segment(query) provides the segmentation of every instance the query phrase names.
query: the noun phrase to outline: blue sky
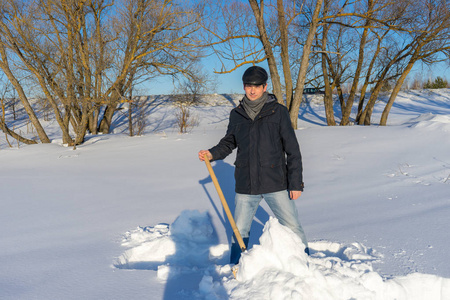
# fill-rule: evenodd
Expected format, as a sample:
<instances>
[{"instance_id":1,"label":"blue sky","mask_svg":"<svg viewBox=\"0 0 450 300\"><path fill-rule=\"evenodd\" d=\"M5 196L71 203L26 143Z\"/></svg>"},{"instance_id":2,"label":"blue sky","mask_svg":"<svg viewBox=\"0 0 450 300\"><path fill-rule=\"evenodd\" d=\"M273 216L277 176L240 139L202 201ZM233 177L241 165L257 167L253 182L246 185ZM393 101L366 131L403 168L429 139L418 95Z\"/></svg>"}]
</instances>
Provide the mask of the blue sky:
<instances>
[{"instance_id":1,"label":"blue sky","mask_svg":"<svg viewBox=\"0 0 450 300\"><path fill-rule=\"evenodd\" d=\"M219 74L216 76L219 82L218 84L217 93L222 94L229 93L243 93L243 88L241 78L243 73L247 67L252 65L246 65L228 74ZM414 68L408 76L412 80L416 74L422 74L422 79L427 80L430 76L432 80L438 76L440 76L450 81L450 68L449 63L445 62L434 64L431 68L427 66L423 66L422 64L416 64ZM172 79L168 77L161 77L157 79L152 79L152 82L148 82L143 84L146 93L151 94L171 94L174 89ZM219 69L219 64L212 58L205 60L204 68L211 76L215 76L214 69ZM266 64L261 64L259 65L267 69Z\"/></svg>"},{"instance_id":2,"label":"blue sky","mask_svg":"<svg viewBox=\"0 0 450 300\"><path fill-rule=\"evenodd\" d=\"M237 69L231 73L225 74L215 74L214 71L216 70L220 70L220 64L218 60L214 57L209 57L204 60L203 64L203 68L207 73L213 77L217 78L218 82L217 87L217 93L221 94L226 93L243 93L243 87L241 79L242 75L246 68L250 67L251 65L246 65ZM142 85L148 88L148 93L153 94L170 94L173 92L174 88L172 80L170 77L161 77L157 79L152 79L152 82L147 83ZM266 64L257 64L259 65L268 69Z\"/></svg>"}]
</instances>

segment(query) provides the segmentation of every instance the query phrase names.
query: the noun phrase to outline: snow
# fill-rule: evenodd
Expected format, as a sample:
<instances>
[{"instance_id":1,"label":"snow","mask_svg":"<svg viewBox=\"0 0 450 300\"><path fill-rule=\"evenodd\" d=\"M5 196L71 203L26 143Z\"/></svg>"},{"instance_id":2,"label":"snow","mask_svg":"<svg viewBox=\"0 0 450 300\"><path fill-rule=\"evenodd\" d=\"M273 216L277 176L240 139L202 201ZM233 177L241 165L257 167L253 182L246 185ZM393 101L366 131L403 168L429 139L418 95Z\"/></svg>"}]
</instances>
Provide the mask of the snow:
<instances>
[{"instance_id":1,"label":"snow","mask_svg":"<svg viewBox=\"0 0 450 300\"><path fill-rule=\"evenodd\" d=\"M304 163L305 191L296 202L301 221L310 243L311 256L304 254L304 246L295 234L278 223L265 203L259 209L252 227L249 250L242 255L236 280L232 274L228 260L231 229L205 165L197 160L197 151L215 145L225 132L229 113L241 95L212 95L209 104L192 107L193 114L198 117L199 125L186 134L178 134L173 113L176 108L163 97L152 97L148 107L148 126L143 137L127 137L126 107L120 111L114 123L114 135L88 135L86 143L75 148L63 146L54 122L43 122L51 133L52 144L8 147L4 137L0 136L0 226L0 299L322 299L450 299L450 266L448 262L450 201L450 89L401 92L391 111L387 126L377 126L383 107L382 102L375 107L372 126L326 127L323 105L313 99L300 109L298 135ZM224 160L212 164L231 210L234 206L233 154ZM15 129L26 133L26 123L18 121Z\"/></svg>"}]
</instances>

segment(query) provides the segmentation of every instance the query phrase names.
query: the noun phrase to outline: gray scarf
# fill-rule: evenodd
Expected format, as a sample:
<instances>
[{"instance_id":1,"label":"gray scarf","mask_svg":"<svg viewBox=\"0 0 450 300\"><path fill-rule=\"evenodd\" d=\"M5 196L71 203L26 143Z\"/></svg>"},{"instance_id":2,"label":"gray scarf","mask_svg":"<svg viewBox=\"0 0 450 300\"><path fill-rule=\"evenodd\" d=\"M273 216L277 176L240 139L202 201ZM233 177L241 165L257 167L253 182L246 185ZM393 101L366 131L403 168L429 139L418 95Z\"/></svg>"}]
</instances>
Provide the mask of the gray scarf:
<instances>
[{"instance_id":1,"label":"gray scarf","mask_svg":"<svg viewBox=\"0 0 450 300\"><path fill-rule=\"evenodd\" d=\"M249 100L245 95L241 103L245 111L249 117L253 120L255 119L255 118L259 113L264 105L267 101L268 97L268 93L264 91L264 94L259 98L255 100Z\"/></svg>"}]
</instances>

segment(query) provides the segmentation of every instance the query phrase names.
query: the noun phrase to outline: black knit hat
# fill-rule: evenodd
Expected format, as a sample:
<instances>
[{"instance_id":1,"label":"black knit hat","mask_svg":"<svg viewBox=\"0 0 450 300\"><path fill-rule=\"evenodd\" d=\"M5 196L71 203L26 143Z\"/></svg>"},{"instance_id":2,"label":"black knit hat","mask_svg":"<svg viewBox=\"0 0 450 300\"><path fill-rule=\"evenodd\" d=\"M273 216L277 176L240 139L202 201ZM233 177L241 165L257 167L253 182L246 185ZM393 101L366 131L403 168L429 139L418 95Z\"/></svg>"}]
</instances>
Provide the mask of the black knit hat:
<instances>
[{"instance_id":1,"label":"black knit hat","mask_svg":"<svg viewBox=\"0 0 450 300\"><path fill-rule=\"evenodd\" d=\"M266 83L268 79L268 75L265 69L261 67L257 66L252 66L247 69L244 73L242 77L243 84L261 85Z\"/></svg>"}]
</instances>

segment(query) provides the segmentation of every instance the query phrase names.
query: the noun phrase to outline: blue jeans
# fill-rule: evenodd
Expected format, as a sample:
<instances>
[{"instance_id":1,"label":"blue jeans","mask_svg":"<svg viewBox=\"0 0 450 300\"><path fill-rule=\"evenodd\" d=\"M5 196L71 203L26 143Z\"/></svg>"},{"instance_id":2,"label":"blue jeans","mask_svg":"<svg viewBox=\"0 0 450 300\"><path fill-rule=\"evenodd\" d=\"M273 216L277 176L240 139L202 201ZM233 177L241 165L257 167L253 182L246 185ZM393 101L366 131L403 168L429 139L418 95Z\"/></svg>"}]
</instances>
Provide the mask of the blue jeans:
<instances>
[{"instance_id":1,"label":"blue jeans","mask_svg":"<svg viewBox=\"0 0 450 300\"><path fill-rule=\"evenodd\" d=\"M289 194L287 190L259 195L236 194L235 201L235 211L234 216L236 225L247 246L249 234L252 222L258 207L263 197L278 220L279 223L289 228L300 237L306 248L308 247L306 236L299 221L297 209L294 200L289 199ZM231 251L230 263L237 264L239 260L241 251L233 236Z\"/></svg>"}]
</instances>

